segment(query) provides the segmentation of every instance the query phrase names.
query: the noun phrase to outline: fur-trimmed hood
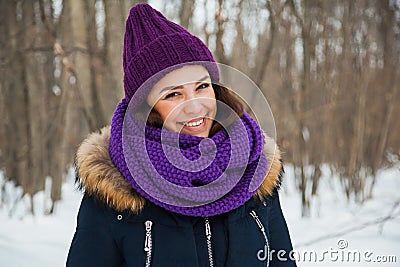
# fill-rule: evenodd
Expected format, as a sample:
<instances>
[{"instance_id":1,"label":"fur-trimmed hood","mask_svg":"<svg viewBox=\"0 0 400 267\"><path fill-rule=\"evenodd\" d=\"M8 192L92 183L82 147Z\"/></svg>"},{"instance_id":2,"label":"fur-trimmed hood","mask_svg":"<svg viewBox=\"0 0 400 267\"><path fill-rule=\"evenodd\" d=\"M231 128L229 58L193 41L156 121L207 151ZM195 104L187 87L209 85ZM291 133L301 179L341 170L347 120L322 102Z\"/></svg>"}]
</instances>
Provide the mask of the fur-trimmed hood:
<instances>
[{"instance_id":1,"label":"fur-trimmed hood","mask_svg":"<svg viewBox=\"0 0 400 267\"><path fill-rule=\"evenodd\" d=\"M142 210L146 202L145 198L135 191L122 175L113 163L109 154L108 147L110 135L110 125L94 133L90 134L87 139L82 142L76 154L76 179L82 189L89 195L94 195L99 199L118 211L130 210L137 214ZM263 201L264 198L273 194L274 190L280 186L283 172L280 151L273 139L267 137L264 150L267 158L269 166L267 174L263 182L253 196Z\"/></svg>"}]
</instances>

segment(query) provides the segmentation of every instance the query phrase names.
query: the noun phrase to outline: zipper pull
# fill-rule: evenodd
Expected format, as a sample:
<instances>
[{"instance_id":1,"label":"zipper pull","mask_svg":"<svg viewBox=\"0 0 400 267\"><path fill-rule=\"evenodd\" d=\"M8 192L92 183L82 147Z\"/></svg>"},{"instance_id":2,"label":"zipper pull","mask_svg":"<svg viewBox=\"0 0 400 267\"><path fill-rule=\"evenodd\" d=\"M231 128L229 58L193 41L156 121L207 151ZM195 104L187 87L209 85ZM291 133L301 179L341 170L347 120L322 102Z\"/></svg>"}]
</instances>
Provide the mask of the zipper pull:
<instances>
[{"instance_id":1,"label":"zipper pull","mask_svg":"<svg viewBox=\"0 0 400 267\"><path fill-rule=\"evenodd\" d=\"M150 251L151 247L151 233L152 221L146 221L145 224L146 233L145 242L144 251Z\"/></svg>"},{"instance_id":2,"label":"zipper pull","mask_svg":"<svg viewBox=\"0 0 400 267\"><path fill-rule=\"evenodd\" d=\"M146 232L150 232L151 230L152 225L152 221L149 221L149 220L145 222Z\"/></svg>"},{"instance_id":3,"label":"zipper pull","mask_svg":"<svg viewBox=\"0 0 400 267\"><path fill-rule=\"evenodd\" d=\"M266 232L264 226L259 218L257 214L253 209L250 213L250 214L253 218L257 224L257 225L262 233L265 240L266 254L266 259L267 267L269 267L270 259L270 250L269 243ZM263 251L264 250L259 250L257 256L259 256Z\"/></svg>"},{"instance_id":4,"label":"zipper pull","mask_svg":"<svg viewBox=\"0 0 400 267\"><path fill-rule=\"evenodd\" d=\"M205 224L206 236L209 241L211 238L211 230L209 221L208 217L205 217Z\"/></svg>"},{"instance_id":5,"label":"zipper pull","mask_svg":"<svg viewBox=\"0 0 400 267\"><path fill-rule=\"evenodd\" d=\"M250 213L251 216L253 217L261 231L264 232L265 230L263 225L259 219L258 216L254 210L253 209Z\"/></svg>"},{"instance_id":6,"label":"zipper pull","mask_svg":"<svg viewBox=\"0 0 400 267\"><path fill-rule=\"evenodd\" d=\"M205 226L205 232L206 236L207 248L209 260L209 265L210 267L214 267L212 251L211 236L211 228L209 220L209 218L207 217L204 218Z\"/></svg>"}]
</instances>

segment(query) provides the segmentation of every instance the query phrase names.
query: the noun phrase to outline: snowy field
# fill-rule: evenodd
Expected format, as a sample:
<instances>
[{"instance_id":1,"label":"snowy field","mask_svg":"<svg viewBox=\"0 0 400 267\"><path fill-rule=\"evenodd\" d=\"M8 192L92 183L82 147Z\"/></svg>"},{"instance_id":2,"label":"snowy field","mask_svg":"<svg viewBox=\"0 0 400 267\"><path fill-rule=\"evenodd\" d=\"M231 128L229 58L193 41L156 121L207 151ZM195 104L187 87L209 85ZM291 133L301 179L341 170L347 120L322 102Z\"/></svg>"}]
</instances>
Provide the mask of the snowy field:
<instances>
[{"instance_id":1,"label":"snowy field","mask_svg":"<svg viewBox=\"0 0 400 267\"><path fill-rule=\"evenodd\" d=\"M374 192L374 198L368 201L362 206L346 201L337 184L337 178L326 173L320 184L319 197L312 203L311 218L301 218L300 197L294 190L293 171L287 168L284 185L281 191L281 197L282 207L289 226L295 251L292 256L298 259L298 266L400 266L400 205L395 205L396 201L400 201L400 195L397 191L400 187L400 168L394 168L380 172ZM42 216L45 205L46 193L37 194L34 199L36 207L36 216L21 216L26 213L25 198L17 207L12 217L8 215L9 206L0 207L0 267L47 267L64 266L69 246L73 235L76 222L76 216L82 194L74 189L72 174L63 186L63 199L56 208L54 216ZM18 195L18 190L7 183L6 187L7 197ZM390 214L399 216L384 223L376 223ZM0 172L0 186L4 183Z\"/></svg>"},{"instance_id":2,"label":"snowy field","mask_svg":"<svg viewBox=\"0 0 400 267\"><path fill-rule=\"evenodd\" d=\"M378 175L377 182L374 189L374 198L365 202L363 206L353 203L348 203L336 182L338 178L330 175L323 177L319 189L319 196L312 204L311 218L301 218L300 196L294 192L293 174L289 170L286 174L286 181L281 198L282 206L289 228L295 252L294 256L298 260L298 266L369 266L400 266L400 195L398 191L400 187L400 167L381 171ZM391 214L394 219L381 220ZM384 220L384 223L377 223Z\"/></svg>"}]
</instances>

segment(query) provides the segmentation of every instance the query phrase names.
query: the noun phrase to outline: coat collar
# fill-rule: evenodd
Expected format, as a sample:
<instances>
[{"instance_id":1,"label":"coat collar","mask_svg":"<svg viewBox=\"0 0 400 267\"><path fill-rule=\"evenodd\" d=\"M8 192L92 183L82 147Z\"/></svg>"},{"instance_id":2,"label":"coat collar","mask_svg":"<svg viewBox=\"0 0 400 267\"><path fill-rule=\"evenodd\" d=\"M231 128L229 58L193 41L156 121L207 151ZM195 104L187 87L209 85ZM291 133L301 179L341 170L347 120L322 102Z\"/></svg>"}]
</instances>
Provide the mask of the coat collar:
<instances>
[{"instance_id":1,"label":"coat collar","mask_svg":"<svg viewBox=\"0 0 400 267\"><path fill-rule=\"evenodd\" d=\"M125 179L113 163L109 154L108 149L110 134L110 125L94 133L90 134L81 144L76 154L75 164L76 170L76 179L81 188L89 195L94 195L109 206L119 211L130 210L135 213L140 213L144 206L146 201L144 197L137 193ZM265 198L273 195L275 189L279 188L283 173L281 158L279 149L273 139L266 137L264 150L269 164L269 168L266 176L263 182L253 196L261 201Z\"/></svg>"}]
</instances>

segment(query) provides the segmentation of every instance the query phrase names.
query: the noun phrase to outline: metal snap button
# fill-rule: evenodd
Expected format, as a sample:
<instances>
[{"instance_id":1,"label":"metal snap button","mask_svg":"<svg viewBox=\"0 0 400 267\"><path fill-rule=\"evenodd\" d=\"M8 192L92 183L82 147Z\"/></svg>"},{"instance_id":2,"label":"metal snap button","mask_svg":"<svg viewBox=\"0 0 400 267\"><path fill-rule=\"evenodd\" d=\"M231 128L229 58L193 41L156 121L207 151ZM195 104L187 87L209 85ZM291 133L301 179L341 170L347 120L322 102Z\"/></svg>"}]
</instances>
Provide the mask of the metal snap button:
<instances>
[{"instance_id":1,"label":"metal snap button","mask_svg":"<svg viewBox=\"0 0 400 267\"><path fill-rule=\"evenodd\" d=\"M118 221L122 220L123 216L120 214L117 215L117 220L120 220Z\"/></svg>"}]
</instances>

